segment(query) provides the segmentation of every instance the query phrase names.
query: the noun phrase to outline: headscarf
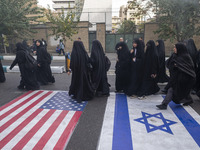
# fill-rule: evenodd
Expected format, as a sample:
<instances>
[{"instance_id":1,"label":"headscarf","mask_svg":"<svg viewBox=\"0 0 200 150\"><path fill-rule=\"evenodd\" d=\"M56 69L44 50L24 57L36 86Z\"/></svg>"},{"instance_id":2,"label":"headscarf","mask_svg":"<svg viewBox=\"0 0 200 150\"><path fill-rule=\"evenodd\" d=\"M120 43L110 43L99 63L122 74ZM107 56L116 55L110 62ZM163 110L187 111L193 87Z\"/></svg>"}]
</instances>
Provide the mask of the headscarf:
<instances>
[{"instance_id":1,"label":"headscarf","mask_svg":"<svg viewBox=\"0 0 200 150\"><path fill-rule=\"evenodd\" d=\"M196 77L196 75L194 69L194 65L192 60L189 54L188 53L186 46L182 43L179 43L175 44L177 51L177 58L176 56L174 60L178 68L182 71L194 78Z\"/></svg>"}]
</instances>

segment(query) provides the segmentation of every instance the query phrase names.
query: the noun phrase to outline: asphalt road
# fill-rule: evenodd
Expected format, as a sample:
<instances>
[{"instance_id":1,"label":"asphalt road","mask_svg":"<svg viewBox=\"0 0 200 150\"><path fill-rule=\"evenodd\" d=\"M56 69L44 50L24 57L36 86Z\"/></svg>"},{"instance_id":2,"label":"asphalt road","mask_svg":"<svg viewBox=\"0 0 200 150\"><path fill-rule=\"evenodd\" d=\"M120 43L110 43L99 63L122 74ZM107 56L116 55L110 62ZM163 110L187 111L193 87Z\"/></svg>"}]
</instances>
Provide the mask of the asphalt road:
<instances>
[{"instance_id":1,"label":"asphalt road","mask_svg":"<svg viewBox=\"0 0 200 150\"><path fill-rule=\"evenodd\" d=\"M107 100L108 99L104 97L102 98L95 98L91 101L89 101L86 107L72 136L66 148L68 150L95 150L97 147L101 130L104 114ZM0 106L2 106L12 100L18 97L28 91L22 91L17 89L17 87L19 83L20 78L20 74L18 73L6 73L6 82L0 84ZM65 73L63 74L54 74L56 81L54 84L50 84L46 86L41 86L41 90L59 90L68 91L71 80L71 76L69 76ZM194 109L194 110L200 114L200 101L198 97L194 96L193 96L195 103L191 105ZM111 92L114 92L115 88L114 89L115 77L114 75L109 75L108 78L109 82L111 85ZM163 88L163 85L159 87Z\"/></svg>"},{"instance_id":2,"label":"asphalt road","mask_svg":"<svg viewBox=\"0 0 200 150\"><path fill-rule=\"evenodd\" d=\"M101 130L107 100L106 96L102 98L95 98L91 101L89 101L86 107L72 136L66 148L68 150L95 150L97 147ZM18 97L27 91L18 90L17 87L19 83L20 79L20 74L18 73L6 73L6 79L7 79L5 83L0 83L0 106L2 106L7 103ZM68 91L71 80L71 76L69 76L65 73L61 74L54 74L56 81L54 84L50 84L46 86L41 86L40 90L57 90ZM196 112L200 114L200 99L196 96L192 95L195 102L191 105ZM113 92L115 91L115 76L113 75L109 75L108 80L111 85L111 87L110 91ZM112 63L111 70L114 70L116 55L114 54L108 54L110 59ZM53 61L51 66L63 66L65 62L61 61ZM6 60L2 61L3 65L9 65L13 62L11 61L4 61ZM160 85L161 89L165 86L161 85Z\"/></svg>"}]
</instances>

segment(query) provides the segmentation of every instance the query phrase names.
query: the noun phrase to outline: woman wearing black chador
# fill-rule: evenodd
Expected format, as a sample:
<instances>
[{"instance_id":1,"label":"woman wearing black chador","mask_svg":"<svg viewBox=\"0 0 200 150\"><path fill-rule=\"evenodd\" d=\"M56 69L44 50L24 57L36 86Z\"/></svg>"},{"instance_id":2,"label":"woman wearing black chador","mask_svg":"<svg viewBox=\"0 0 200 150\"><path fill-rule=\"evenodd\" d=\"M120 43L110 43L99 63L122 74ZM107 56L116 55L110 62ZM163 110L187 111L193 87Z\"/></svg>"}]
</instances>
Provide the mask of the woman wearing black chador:
<instances>
[{"instance_id":1,"label":"woman wearing black chador","mask_svg":"<svg viewBox=\"0 0 200 150\"><path fill-rule=\"evenodd\" d=\"M194 66L192 59L188 53L186 46L182 43L177 43L174 48L174 52L175 54L171 61L170 62L170 68L169 66L171 76L170 77L170 87L165 98L161 104L156 106L160 109L167 109L167 106L172 99L176 104L185 103L182 105L188 105L192 103L193 103L193 101L190 95L190 92L195 83L196 73L195 75Z\"/></svg>"},{"instance_id":2,"label":"woman wearing black chador","mask_svg":"<svg viewBox=\"0 0 200 150\"><path fill-rule=\"evenodd\" d=\"M154 41L150 40L147 44L147 47L144 59L144 71L143 80L142 84L138 93L138 97L140 98L144 98L142 97L145 96L157 93L159 90L160 89L157 84L157 77L159 69L159 67L158 56L156 47Z\"/></svg>"},{"instance_id":3,"label":"woman wearing black chador","mask_svg":"<svg viewBox=\"0 0 200 150\"><path fill-rule=\"evenodd\" d=\"M142 82L144 59L144 50L141 41L139 39L135 39L133 42L133 48L130 52L130 81L127 90L125 90L125 94L127 94L129 96L133 96L137 95L137 94Z\"/></svg>"},{"instance_id":4,"label":"woman wearing black chador","mask_svg":"<svg viewBox=\"0 0 200 150\"><path fill-rule=\"evenodd\" d=\"M34 69L28 68L26 64L28 63L27 60L27 56L25 55L29 55L31 54L27 53L27 50L23 47L22 43L17 43L16 46L17 47L16 51L17 51L15 60L13 62L10 67L10 71L16 64L18 64L21 75L21 79L20 84L18 87L18 89L24 89L26 88L28 90L35 90L39 89L39 84L37 83L36 74L36 68Z\"/></svg>"},{"instance_id":5,"label":"woman wearing black chador","mask_svg":"<svg viewBox=\"0 0 200 150\"><path fill-rule=\"evenodd\" d=\"M44 46L43 47L42 41L38 40L36 40L37 51L36 52L38 65L37 72L37 80L41 83L39 84L46 85L50 82L53 83L55 82L54 75L53 77L52 72L50 66L51 62L51 58L50 54L49 54Z\"/></svg>"},{"instance_id":6,"label":"woman wearing black chador","mask_svg":"<svg viewBox=\"0 0 200 150\"><path fill-rule=\"evenodd\" d=\"M116 83L115 81L116 92L123 92L128 88L130 73L130 54L127 44L125 42L121 42L116 46L119 46L115 49L117 49L117 56L116 69L115 74L116 72Z\"/></svg>"},{"instance_id":7,"label":"woman wearing black chador","mask_svg":"<svg viewBox=\"0 0 200 150\"><path fill-rule=\"evenodd\" d=\"M169 78L166 73L165 58L165 48L164 41L162 40L157 40L156 42L159 61L159 66L158 79L158 83L162 83L170 81L169 80Z\"/></svg>"},{"instance_id":8,"label":"woman wearing black chador","mask_svg":"<svg viewBox=\"0 0 200 150\"><path fill-rule=\"evenodd\" d=\"M94 89L91 82L90 71L91 71L89 65L90 67L90 62L89 57L82 42L80 41L75 41L73 45L72 53L71 54L71 58L70 67L72 74L71 84L69 90L69 95L73 97L71 98L78 100L76 101L80 102L83 100L90 100L93 98L94 94Z\"/></svg>"},{"instance_id":9,"label":"woman wearing black chador","mask_svg":"<svg viewBox=\"0 0 200 150\"><path fill-rule=\"evenodd\" d=\"M107 72L109 68L107 67L108 65L106 60L108 59L105 55L103 48L101 44L98 40L94 40L92 44L91 57L91 63L93 67L91 75L92 82L94 86L96 93L97 96L109 96L109 86L107 76Z\"/></svg>"}]
</instances>

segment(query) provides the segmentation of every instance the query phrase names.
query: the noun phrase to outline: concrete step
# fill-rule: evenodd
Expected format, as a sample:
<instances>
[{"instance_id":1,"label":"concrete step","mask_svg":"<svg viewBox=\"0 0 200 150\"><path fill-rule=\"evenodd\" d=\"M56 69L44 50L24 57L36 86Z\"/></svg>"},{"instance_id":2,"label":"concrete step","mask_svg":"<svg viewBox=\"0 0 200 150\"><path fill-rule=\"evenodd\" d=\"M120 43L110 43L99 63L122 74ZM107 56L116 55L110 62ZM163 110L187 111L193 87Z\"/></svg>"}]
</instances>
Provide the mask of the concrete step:
<instances>
[{"instance_id":1,"label":"concrete step","mask_svg":"<svg viewBox=\"0 0 200 150\"><path fill-rule=\"evenodd\" d=\"M65 72L65 67L63 66L51 66L52 73L56 74L60 74ZM13 67L13 69L12 70L8 69L11 67L9 66L3 66L3 69L5 73L16 73L20 72L20 71L18 66Z\"/></svg>"},{"instance_id":2,"label":"concrete step","mask_svg":"<svg viewBox=\"0 0 200 150\"><path fill-rule=\"evenodd\" d=\"M13 56L0 56L0 59L3 60L14 60L16 56L12 55ZM52 58L52 60L65 60L65 56L51 56ZM36 56L32 56L35 58L36 60Z\"/></svg>"}]
</instances>

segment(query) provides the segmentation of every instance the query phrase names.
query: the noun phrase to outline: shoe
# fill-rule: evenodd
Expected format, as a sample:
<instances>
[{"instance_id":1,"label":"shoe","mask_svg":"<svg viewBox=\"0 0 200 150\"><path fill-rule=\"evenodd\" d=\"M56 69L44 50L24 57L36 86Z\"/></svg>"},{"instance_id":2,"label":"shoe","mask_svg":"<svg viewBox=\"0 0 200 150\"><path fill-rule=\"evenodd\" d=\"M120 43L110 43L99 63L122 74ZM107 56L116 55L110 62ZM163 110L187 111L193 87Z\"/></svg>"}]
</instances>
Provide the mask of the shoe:
<instances>
[{"instance_id":1,"label":"shoe","mask_svg":"<svg viewBox=\"0 0 200 150\"><path fill-rule=\"evenodd\" d=\"M162 93L167 94L167 90L165 89L161 90Z\"/></svg>"},{"instance_id":2,"label":"shoe","mask_svg":"<svg viewBox=\"0 0 200 150\"><path fill-rule=\"evenodd\" d=\"M131 99L137 98L137 96L135 95L130 96Z\"/></svg>"},{"instance_id":3,"label":"shoe","mask_svg":"<svg viewBox=\"0 0 200 150\"><path fill-rule=\"evenodd\" d=\"M25 87L21 85L20 84L17 88L21 90L25 89Z\"/></svg>"},{"instance_id":4,"label":"shoe","mask_svg":"<svg viewBox=\"0 0 200 150\"><path fill-rule=\"evenodd\" d=\"M143 100L147 98L144 96L142 96L137 98L140 100Z\"/></svg>"},{"instance_id":5,"label":"shoe","mask_svg":"<svg viewBox=\"0 0 200 150\"><path fill-rule=\"evenodd\" d=\"M115 93L123 93L123 90L116 90Z\"/></svg>"},{"instance_id":6,"label":"shoe","mask_svg":"<svg viewBox=\"0 0 200 150\"><path fill-rule=\"evenodd\" d=\"M163 104L159 104L161 105L156 105L156 107L162 110L166 110L167 109L167 105Z\"/></svg>"},{"instance_id":7,"label":"shoe","mask_svg":"<svg viewBox=\"0 0 200 150\"><path fill-rule=\"evenodd\" d=\"M193 103L193 101L191 101L184 103L183 106L187 106Z\"/></svg>"}]
</instances>

